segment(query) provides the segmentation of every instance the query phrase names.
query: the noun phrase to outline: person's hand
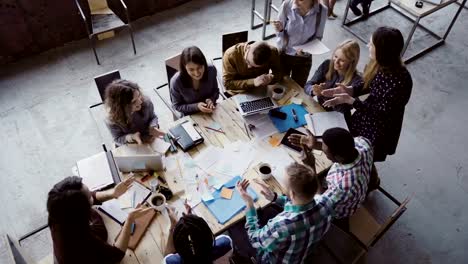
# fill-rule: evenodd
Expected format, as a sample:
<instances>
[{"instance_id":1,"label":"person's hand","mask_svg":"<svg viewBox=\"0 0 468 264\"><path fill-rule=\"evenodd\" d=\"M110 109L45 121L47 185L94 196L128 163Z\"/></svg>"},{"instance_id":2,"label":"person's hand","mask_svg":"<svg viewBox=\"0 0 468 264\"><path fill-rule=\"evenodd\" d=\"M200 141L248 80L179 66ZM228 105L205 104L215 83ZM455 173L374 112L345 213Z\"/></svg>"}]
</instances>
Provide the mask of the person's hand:
<instances>
[{"instance_id":1,"label":"person's hand","mask_svg":"<svg viewBox=\"0 0 468 264\"><path fill-rule=\"evenodd\" d=\"M307 135L296 134L292 134L288 137L288 141L295 146L300 147L305 144L308 148L312 149L314 146L316 142L316 139L310 131L311 130L307 129L306 130Z\"/></svg>"},{"instance_id":2,"label":"person's hand","mask_svg":"<svg viewBox=\"0 0 468 264\"><path fill-rule=\"evenodd\" d=\"M257 87L263 86L267 85L266 78L266 74L263 74L259 76L254 79L254 86Z\"/></svg>"},{"instance_id":3,"label":"person's hand","mask_svg":"<svg viewBox=\"0 0 468 264\"><path fill-rule=\"evenodd\" d=\"M167 210L171 224L172 229L176 225L178 221L174 208L170 206L166 206Z\"/></svg>"},{"instance_id":4,"label":"person's hand","mask_svg":"<svg viewBox=\"0 0 468 264\"><path fill-rule=\"evenodd\" d=\"M208 108L213 110L215 109L215 105L211 99L206 99L205 102L206 103Z\"/></svg>"},{"instance_id":5,"label":"person's hand","mask_svg":"<svg viewBox=\"0 0 468 264\"><path fill-rule=\"evenodd\" d=\"M208 107L208 104L204 102L201 102L197 104L198 109L202 112L205 113L212 113L213 111L212 109Z\"/></svg>"},{"instance_id":6,"label":"person's hand","mask_svg":"<svg viewBox=\"0 0 468 264\"><path fill-rule=\"evenodd\" d=\"M144 216L146 214L152 210L155 210L152 208L144 208L140 207L135 209L128 214L127 221L132 222L133 222L140 217Z\"/></svg>"},{"instance_id":7,"label":"person's hand","mask_svg":"<svg viewBox=\"0 0 468 264\"><path fill-rule=\"evenodd\" d=\"M326 84L324 83L320 83L322 84L316 84L312 86L314 87L312 87L314 95L318 96L322 96L325 89Z\"/></svg>"},{"instance_id":8,"label":"person's hand","mask_svg":"<svg viewBox=\"0 0 468 264\"><path fill-rule=\"evenodd\" d=\"M112 197L117 198L124 194L131 186L135 179L136 178L132 176L127 179L126 180L119 183L115 186L112 193Z\"/></svg>"},{"instance_id":9,"label":"person's hand","mask_svg":"<svg viewBox=\"0 0 468 264\"><path fill-rule=\"evenodd\" d=\"M333 107L337 105L343 104L347 104L351 105L353 104L355 100L353 97L346 93L341 93L343 94L336 94L333 96L335 97L324 102L323 106L326 107Z\"/></svg>"},{"instance_id":10,"label":"person's hand","mask_svg":"<svg viewBox=\"0 0 468 264\"><path fill-rule=\"evenodd\" d=\"M192 214L192 209L190 205L188 204L187 199L185 199L184 204L185 209L185 213L183 214L189 215L187 214Z\"/></svg>"},{"instance_id":11,"label":"person's hand","mask_svg":"<svg viewBox=\"0 0 468 264\"><path fill-rule=\"evenodd\" d=\"M149 134L154 137L160 137L160 138L164 136L166 133L158 128L154 126L149 128Z\"/></svg>"},{"instance_id":12,"label":"person's hand","mask_svg":"<svg viewBox=\"0 0 468 264\"><path fill-rule=\"evenodd\" d=\"M140 132L135 132L137 133L129 134L126 136L126 142L129 143L135 143L139 144L139 145L143 143L142 141Z\"/></svg>"},{"instance_id":13,"label":"person's hand","mask_svg":"<svg viewBox=\"0 0 468 264\"><path fill-rule=\"evenodd\" d=\"M270 73L269 74L265 74L264 81L264 85L267 85L271 83L274 77L274 75Z\"/></svg>"},{"instance_id":14,"label":"person's hand","mask_svg":"<svg viewBox=\"0 0 468 264\"><path fill-rule=\"evenodd\" d=\"M301 144L302 151L301 156L300 158L303 164L309 166L315 173L315 157L313 153L311 148L304 144Z\"/></svg>"},{"instance_id":15,"label":"person's hand","mask_svg":"<svg viewBox=\"0 0 468 264\"><path fill-rule=\"evenodd\" d=\"M275 21L270 21L276 32L282 32L284 30L283 25L280 21L274 20Z\"/></svg>"},{"instance_id":16,"label":"person's hand","mask_svg":"<svg viewBox=\"0 0 468 264\"><path fill-rule=\"evenodd\" d=\"M266 199L273 202L274 197L275 199L275 194L268 185L267 185L263 182L258 179L254 179L255 183L257 183L261 188L261 189L260 193L265 196Z\"/></svg>"},{"instance_id":17,"label":"person's hand","mask_svg":"<svg viewBox=\"0 0 468 264\"><path fill-rule=\"evenodd\" d=\"M248 207L253 207L253 198L248 194L247 189L250 183L249 182L247 179L244 179L238 182L237 181L236 187L240 194L242 199L245 201Z\"/></svg>"},{"instance_id":18,"label":"person's hand","mask_svg":"<svg viewBox=\"0 0 468 264\"><path fill-rule=\"evenodd\" d=\"M345 85L341 83L337 83L335 88L333 88L322 91L322 95L326 97L333 97L339 94L343 94L346 93L350 95L351 97L353 94L353 87L351 86L345 86Z\"/></svg>"}]
</instances>

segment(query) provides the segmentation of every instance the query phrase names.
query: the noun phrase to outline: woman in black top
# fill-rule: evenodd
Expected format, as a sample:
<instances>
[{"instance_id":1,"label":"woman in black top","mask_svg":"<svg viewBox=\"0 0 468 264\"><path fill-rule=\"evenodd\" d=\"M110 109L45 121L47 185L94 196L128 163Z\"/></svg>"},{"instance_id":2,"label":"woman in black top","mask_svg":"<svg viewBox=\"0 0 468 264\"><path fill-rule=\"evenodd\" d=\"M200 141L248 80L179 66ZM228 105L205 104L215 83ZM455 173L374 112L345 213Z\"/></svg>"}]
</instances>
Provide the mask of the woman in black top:
<instances>
[{"instance_id":1,"label":"woman in black top","mask_svg":"<svg viewBox=\"0 0 468 264\"><path fill-rule=\"evenodd\" d=\"M370 57L370 61L365 69L364 76L364 90L369 89L370 93L368 98L362 101L349 95L346 91L340 87L334 89L326 90L321 93L325 96L334 97L323 104L329 107L340 104L345 103L353 106L356 110L352 116L348 125L353 136L361 136L365 137L371 141L374 147L374 161L384 161L387 155L391 155L395 153L401 130L405 108L410 98L412 87L412 79L410 74L402 62L400 54L403 48L404 42L403 36L398 29L387 27L380 27L373 34L368 45Z\"/></svg>"}]
</instances>

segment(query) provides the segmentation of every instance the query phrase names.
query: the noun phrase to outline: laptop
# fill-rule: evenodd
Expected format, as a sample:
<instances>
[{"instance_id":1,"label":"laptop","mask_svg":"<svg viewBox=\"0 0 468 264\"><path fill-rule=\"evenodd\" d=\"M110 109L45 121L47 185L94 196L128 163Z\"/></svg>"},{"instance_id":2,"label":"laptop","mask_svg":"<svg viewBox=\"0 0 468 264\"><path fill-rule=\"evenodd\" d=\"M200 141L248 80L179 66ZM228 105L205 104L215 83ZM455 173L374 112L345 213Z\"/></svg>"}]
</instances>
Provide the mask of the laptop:
<instances>
[{"instance_id":1,"label":"laptop","mask_svg":"<svg viewBox=\"0 0 468 264\"><path fill-rule=\"evenodd\" d=\"M252 114L262 113L266 112L276 107L276 104L268 95L267 89L254 89L254 91L248 91L247 93L239 94L233 96L235 102L238 108L241 115L243 116L254 115Z\"/></svg>"},{"instance_id":2,"label":"laptop","mask_svg":"<svg viewBox=\"0 0 468 264\"><path fill-rule=\"evenodd\" d=\"M115 163L117 164L118 169L122 172L134 172L154 170L155 171L162 171L164 168L162 155L153 151L148 145L129 144L121 146L113 150Z\"/></svg>"}]
</instances>

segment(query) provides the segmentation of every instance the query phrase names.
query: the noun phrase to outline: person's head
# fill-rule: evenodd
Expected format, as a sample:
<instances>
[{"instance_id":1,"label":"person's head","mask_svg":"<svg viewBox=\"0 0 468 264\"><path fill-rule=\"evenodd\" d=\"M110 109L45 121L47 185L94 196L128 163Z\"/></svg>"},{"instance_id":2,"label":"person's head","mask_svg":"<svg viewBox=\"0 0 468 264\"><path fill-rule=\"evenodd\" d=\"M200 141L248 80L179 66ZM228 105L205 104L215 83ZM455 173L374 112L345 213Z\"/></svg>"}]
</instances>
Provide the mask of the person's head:
<instances>
[{"instance_id":1,"label":"person's head","mask_svg":"<svg viewBox=\"0 0 468 264\"><path fill-rule=\"evenodd\" d=\"M401 54L404 44L404 39L402 33L398 29L390 27L379 27L372 35L368 44L370 61L364 72L364 76L365 88L367 88L371 81L379 70L390 71L399 70L403 65L401 58Z\"/></svg>"},{"instance_id":2,"label":"person's head","mask_svg":"<svg viewBox=\"0 0 468 264\"><path fill-rule=\"evenodd\" d=\"M143 108L143 104L144 98L139 87L136 83L131 82L127 80L115 80L107 86L105 92L105 103L108 109L109 113L109 117L111 121L120 125L124 126L128 125L128 121L131 114L135 112L139 111Z\"/></svg>"},{"instance_id":3,"label":"person's head","mask_svg":"<svg viewBox=\"0 0 468 264\"><path fill-rule=\"evenodd\" d=\"M199 48L195 46L191 46L184 49L181 54L180 61L180 74L182 82L186 87L191 87L193 81L198 81L203 80L204 82L207 78L207 71L208 65L205 56Z\"/></svg>"},{"instance_id":4,"label":"person's head","mask_svg":"<svg viewBox=\"0 0 468 264\"><path fill-rule=\"evenodd\" d=\"M176 251L182 258L184 263L211 263L211 254L214 243L214 236L210 228L204 219L192 214L188 214L181 217L174 229L173 236L174 246Z\"/></svg>"},{"instance_id":5,"label":"person's head","mask_svg":"<svg viewBox=\"0 0 468 264\"><path fill-rule=\"evenodd\" d=\"M317 1L315 0L294 0L294 4L299 8L303 10L310 10L314 5Z\"/></svg>"},{"instance_id":6,"label":"person's head","mask_svg":"<svg viewBox=\"0 0 468 264\"><path fill-rule=\"evenodd\" d=\"M72 176L66 178L54 185L48 194L47 205L49 224L54 224L54 227L59 228L62 233L70 233L74 230L78 232L85 230L89 227L89 222L91 210L91 206L93 202L91 194L87 186L82 183L82 179L76 176Z\"/></svg>"},{"instance_id":7,"label":"person's head","mask_svg":"<svg viewBox=\"0 0 468 264\"><path fill-rule=\"evenodd\" d=\"M293 202L301 201L304 202L308 201L314 197L319 188L317 177L315 172L310 168L304 165L294 162L286 167L285 172L287 176L287 189L288 195Z\"/></svg>"},{"instance_id":8,"label":"person's head","mask_svg":"<svg viewBox=\"0 0 468 264\"><path fill-rule=\"evenodd\" d=\"M358 43L354 40L346 40L337 46L332 56L331 62L326 77L327 80L331 80L334 72L337 71L339 74L344 76L343 80L343 84L348 85L350 84L356 71L356 68L359 60L360 54L360 48Z\"/></svg>"},{"instance_id":9,"label":"person's head","mask_svg":"<svg viewBox=\"0 0 468 264\"><path fill-rule=\"evenodd\" d=\"M269 62L272 54L272 49L268 43L263 41L259 41L261 42L254 42L250 44L247 44L245 52L245 60L249 68L256 68L261 67Z\"/></svg>"},{"instance_id":10,"label":"person's head","mask_svg":"<svg viewBox=\"0 0 468 264\"><path fill-rule=\"evenodd\" d=\"M355 159L357 154L357 150L355 148L355 144L354 139L350 133L350 132L342 128L333 128L326 130L322 136L322 150L330 161L341 163L348 163Z\"/></svg>"}]
</instances>

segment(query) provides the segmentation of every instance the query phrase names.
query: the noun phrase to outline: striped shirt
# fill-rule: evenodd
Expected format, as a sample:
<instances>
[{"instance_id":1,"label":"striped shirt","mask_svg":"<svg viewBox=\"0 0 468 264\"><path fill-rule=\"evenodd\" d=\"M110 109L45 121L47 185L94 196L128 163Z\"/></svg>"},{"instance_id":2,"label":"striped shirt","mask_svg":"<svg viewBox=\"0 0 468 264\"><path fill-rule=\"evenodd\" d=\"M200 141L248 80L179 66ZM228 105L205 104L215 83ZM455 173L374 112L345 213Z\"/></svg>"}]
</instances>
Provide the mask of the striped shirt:
<instances>
[{"instance_id":1,"label":"striped shirt","mask_svg":"<svg viewBox=\"0 0 468 264\"><path fill-rule=\"evenodd\" d=\"M255 208L249 209L246 213L246 227L249 239L253 247L257 249L257 253L260 263L286 263L290 264L299 263L303 263L305 258L311 253L313 244L319 241L327 231L330 226L332 211L332 202L328 197L322 196L318 196L308 204L304 205L293 205L286 196L281 196L276 201L277 204L284 206L284 211L268 221L266 225L261 228L259 227L257 214Z\"/></svg>"},{"instance_id":2,"label":"striped shirt","mask_svg":"<svg viewBox=\"0 0 468 264\"><path fill-rule=\"evenodd\" d=\"M373 163L373 149L369 141L363 137L354 137L355 147L358 152L358 156L352 163L346 164L334 163L331 167L326 177L327 189L324 194L335 202L334 207L334 218L342 218L351 216L359 207L366 197L367 190Z\"/></svg>"}]
</instances>

